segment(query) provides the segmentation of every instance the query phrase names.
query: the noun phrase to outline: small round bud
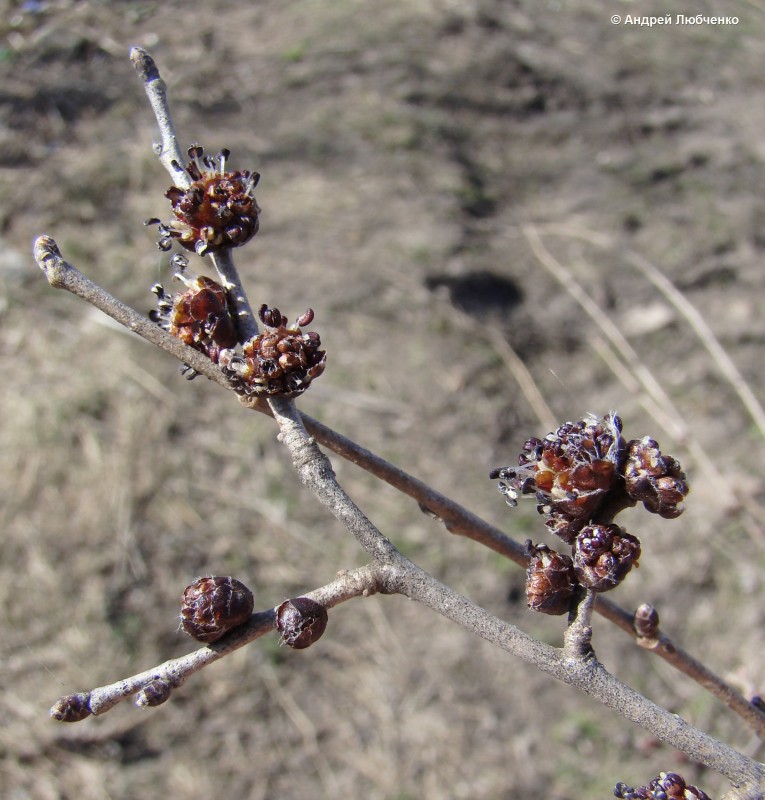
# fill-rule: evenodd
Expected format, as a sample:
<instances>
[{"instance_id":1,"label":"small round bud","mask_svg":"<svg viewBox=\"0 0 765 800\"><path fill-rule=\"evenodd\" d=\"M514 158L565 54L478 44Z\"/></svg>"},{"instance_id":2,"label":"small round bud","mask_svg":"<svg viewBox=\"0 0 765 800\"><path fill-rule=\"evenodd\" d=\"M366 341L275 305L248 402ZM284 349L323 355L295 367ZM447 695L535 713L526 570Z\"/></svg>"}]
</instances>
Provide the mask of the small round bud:
<instances>
[{"instance_id":1,"label":"small round bud","mask_svg":"<svg viewBox=\"0 0 765 800\"><path fill-rule=\"evenodd\" d=\"M633 620L633 625L636 632L641 639L653 640L657 638L659 633L659 614L651 604L643 603L636 609Z\"/></svg>"},{"instance_id":2,"label":"small round bud","mask_svg":"<svg viewBox=\"0 0 765 800\"><path fill-rule=\"evenodd\" d=\"M682 503L689 490L685 475L679 462L673 458L662 454L656 441L646 436L639 440L632 440L627 445L628 453L624 468L625 489L632 499L643 502L644 508L665 518L677 518L684 510Z\"/></svg>"},{"instance_id":3,"label":"small round bud","mask_svg":"<svg viewBox=\"0 0 765 800\"><path fill-rule=\"evenodd\" d=\"M172 692L172 686L165 680L158 678L149 683L136 693L135 704L140 707L155 707L160 705L168 700Z\"/></svg>"},{"instance_id":4,"label":"small round bud","mask_svg":"<svg viewBox=\"0 0 765 800\"><path fill-rule=\"evenodd\" d=\"M181 611L181 627L187 634L200 641L208 643L216 641L234 628L246 622L252 613L254 606L254 599L251 591L239 581L230 577L201 577L184 589Z\"/></svg>"},{"instance_id":5,"label":"small round bud","mask_svg":"<svg viewBox=\"0 0 765 800\"><path fill-rule=\"evenodd\" d=\"M526 552L529 557L526 580L526 593L528 607L539 612L552 615L561 615L568 612L578 587L571 557L559 554L543 544L533 546L531 540L526 540Z\"/></svg>"},{"instance_id":6,"label":"small round bud","mask_svg":"<svg viewBox=\"0 0 765 800\"><path fill-rule=\"evenodd\" d=\"M325 607L306 597L299 597L283 602L276 610L276 626L281 635L281 642L294 649L304 649L310 646L322 636L326 628L328 620L328 614Z\"/></svg>"},{"instance_id":7,"label":"small round bud","mask_svg":"<svg viewBox=\"0 0 765 800\"><path fill-rule=\"evenodd\" d=\"M77 693L59 698L50 710L50 716L59 721L66 722L73 722L80 721L93 714L89 705L90 696L89 693Z\"/></svg>"},{"instance_id":8,"label":"small round bud","mask_svg":"<svg viewBox=\"0 0 765 800\"><path fill-rule=\"evenodd\" d=\"M583 528L577 536L574 546L574 570L577 578L581 584L595 592L603 592L612 589L621 582L633 566L637 566L641 550L639 540L615 524L608 525L589 525Z\"/></svg>"}]
</instances>

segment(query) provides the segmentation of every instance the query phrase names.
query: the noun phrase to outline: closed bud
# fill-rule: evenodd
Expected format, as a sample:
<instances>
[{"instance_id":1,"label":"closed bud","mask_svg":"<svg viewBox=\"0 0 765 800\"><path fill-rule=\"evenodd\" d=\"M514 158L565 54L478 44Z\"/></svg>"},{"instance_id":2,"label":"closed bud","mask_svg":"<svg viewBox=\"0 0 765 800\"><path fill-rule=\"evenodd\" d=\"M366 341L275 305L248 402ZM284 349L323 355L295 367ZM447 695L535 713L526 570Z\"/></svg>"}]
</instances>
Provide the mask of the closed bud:
<instances>
[{"instance_id":1,"label":"closed bud","mask_svg":"<svg viewBox=\"0 0 765 800\"><path fill-rule=\"evenodd\" d=\"M633 620L633 625L637 634L641 639L652 640L657 638L659 633L659 615L655 608L650 604L644 603L636 609Z\"/></svg>"},{"instance_id":2,"label":"closed bud","mask_svg":"<svg viewBox=\"0 0 765 800\"><path fill-rule=\"evenodd\" d=\"M254 599L251 591L241 582L230 577L212 576L197 579L183 591L181 613L181 627L188 634L199 641L210 643L219 639L231 630L246 622L251 615L254 607Z\"/></svg>"},{"instance_id":3,"label":"closed bud","mask_svg":"<svg viewBox=\"0 0 765 800\"><path fill-rule=\"evenodd\" d=\"M533 546L531 540L526 541L526 552L529 557L526 579L526 593L528 607L536 611L551 615L561 615L568 612L578 587L571 558L560 554L543 544Z\"/></svg>"},{"instance_id":4,"label":"closed bud","mask_svg":"<svg viewBox=\"0 0 765 800\"><path fill-rule=\"evenodd\" d=\"M633 566L637 566L640 553L640 544L638 539L614 524L607 525L588 525L581 530L574 543L574 569L577 578L582 585L596 592L608 591L620 583Z\"/></svg>"},{"instance_id":5,"label":"closed bud","mask_svg":"<svg viewBox=\"0 0 765 800\"><path fill-rule=\"evenodd\" d=\"M140 707L155 707L160 705L168 700L172 692L172 687L170 683L163 679L157 678L146 685L136 694L135 701L136 705Z\"/></svg>"},{"instance_id":6,"label":"closed bud","mask_svg":"<svg viewBox=\"0 0 765 800\"><path fill-rule=\"evenodd\" d=\"M683 777L676 773L668 772L661 772L658 777L654 779L646 786L632 788L623 782L617 783L614 792L615 797L625 800L710 800L709 796L696 786L688 785Z\"/></svg>"},{"instance_id":7,"label":"closed bud","mask_svg":"<svg viewBox=\"0 0 765 800\"><path fill-rule=\"evenodd\" d=\"M80 721L93 714L89 706L90 696L88 693L77 693L59 698L50 710L50 716L59 721L66 722L73 722Z\"/></svg>"},{"instance_id":8,"label":"closed bud","mask_svg":"<svg viewBox=\"0 0 765 800\"><path fill-rule=\"evenodd\" d=\"M682 503L689 490L685 475L679 462L673 458L662 454L656 441L647 436L639 440L633 440L628 443L628 453L624 468L625 489L632 500L641 501L646 509L665 518L677 518L684 510Z\"/></svg>"},{"instance_id":9,"label":"closed bud","mask_svg":"<svg viewBox=\"0 0 765 800\"><path fill-rule=\"evenodd\" d=\"M294 649L305 649L322 637L328 622L328 614L325 607L309 598L299 597L284 601L277 609L275 626L281 635L281 642Z\"/></svg>"}]
</instances>

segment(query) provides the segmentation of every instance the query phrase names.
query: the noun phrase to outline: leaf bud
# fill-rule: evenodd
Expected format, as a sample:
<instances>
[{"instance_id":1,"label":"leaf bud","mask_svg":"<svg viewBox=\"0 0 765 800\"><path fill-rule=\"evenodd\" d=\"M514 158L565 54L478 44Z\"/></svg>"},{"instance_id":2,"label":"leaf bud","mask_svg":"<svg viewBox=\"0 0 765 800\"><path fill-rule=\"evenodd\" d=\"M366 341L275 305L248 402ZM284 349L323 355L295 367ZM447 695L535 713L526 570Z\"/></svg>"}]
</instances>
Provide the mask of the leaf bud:
<instances>
[{"instance_id":1,"label":"leaf bud","mask_svg":"<svg viewBox=\"0 0 765 800\"><path fill-rule=\"evenodd\" d=\"M93 714L89 706L90 697L89 693L77 693L59 698L50 710L51 717L59 721L66 722L73 722L80 721Z\"/></svg>"}]
</instances>

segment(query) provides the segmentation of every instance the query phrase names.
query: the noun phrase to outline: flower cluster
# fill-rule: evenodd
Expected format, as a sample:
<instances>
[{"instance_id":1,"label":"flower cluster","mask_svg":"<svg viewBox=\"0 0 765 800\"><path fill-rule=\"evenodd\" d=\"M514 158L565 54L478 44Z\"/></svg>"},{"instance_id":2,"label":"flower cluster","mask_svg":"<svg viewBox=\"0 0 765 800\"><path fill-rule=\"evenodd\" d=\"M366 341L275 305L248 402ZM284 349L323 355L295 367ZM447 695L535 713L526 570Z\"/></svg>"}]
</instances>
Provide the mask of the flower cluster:
<instances>
[{"instance_id":1,"label":"flower cluster","mask_svg":"<svg viewBox=\"0 0 765 800\"><path fill-rule=\"evenodd\" d=\"M675 773L669 772L663 772L646 786L632 788L621 782L617 784L614 790L614 796L623 800L710 800L709 796L696 786L688 785L683 777Z\"/></svg>"},{"instance_id":2,"label":"flower cluster","mask_svg":"<svg viewBox=\"0 0 765 800\"><path fill-rule=\"evenodd\" d=\"M538 513L546 517L545 526L571 547L571 556L563 556L543 546L526 545L530 557L527 573L527 599L530 607L547 614L564 614L580 587L597 592L607 591L617 586L638 562L641 550L639 540L612 521L615 513L642 501L647 510L668 518L677 517L683 510L681 503L689 491L684 474L676 459L662 455L656 442L648 437L627 442L622 435L622 422L616 414L611 413L600 419L591 415L576 422L566 422L543 439L532 437L525 442L516 467L497 468L490 473L491 478L499 481L499 489L510 506L517 505L519 495L535 495Z\"/></svg>"},{"instance_id":3,"label":"flower cluster","mask_svg":"<svg viewBox=\"0 0 765 800\"><path fill-rule=\"evenodd\" d=\"M167 294L161 284L155 284L152 290L157 297L157 310L150 313L150 318L186 344L203 353L217 364L222 350L235 347L237 343L237 333L235 324L229 308L226 289L208 277L187 275L184 270L188 262L183 256L178 255L172 260L176 269L175 277L183 282L186 287L186 291L172 295Z\"/></svg>"},{"instance_id":4,"label":"flower cluster","mask_svg":"<svg viewBox=\"0 0 765 800\"><path fill-rule=\"evenodd\" d=\"M185 272L188 260L177 254L172 260L176 270L175 277L184 283L186 290L174 295L169 295L159 283L152 288L158 299L157 311L150 312L150 318L188 345L202 352L215 363L219 364L237 392L245 396L297 396L306 390L313 380L323 372L326 364L326 353L322 349L319 333L300 330L313 321L314 313L310 308L291 325L278 309L261 305L259 316L267 330L243 343L240 353L236 349L238 341L236 326L224 287L208 277L191 276Z\"/></svg>"},{"instance_id":5,"label":"flower cluster","mask_svg":"<svg viewBox=\"0 0 765 800\"><path fill-rule=\"evenodd\" d=\"M223 148L216 158L205 156L201 145L193 145L187 150L190 161L185 169L193 183L186 189L173 186L164 195L171 201L174 218L166 223L154 218L147 224L158 224L160 236L158 247L164 251L169 250L176 239L183 247L201 256L226 248L238 247L249 241L258 231L260 210L253 194L260 175L249 171L226 171L226 162L231 152Z\"/></svg>"},{"instance_id":6,"label":"flower cluster","mask_svg":"<svg viewBox=\"0 0 765 800\"><path fill-rule=\"evenodd\" d=\"M326 365L326 352L320 349L321 341L318 332L304 332L300 329L313 321L314 313L310 308L291 325L278 309L262 305L259 310L259 317L266 327L265 331L244 343L241 355L229 354L221 362L223 369L237 390L246 396L269 396L278 395L293 397L302 394L316 377L322 374Z\"/></svg>"}]
</instances>

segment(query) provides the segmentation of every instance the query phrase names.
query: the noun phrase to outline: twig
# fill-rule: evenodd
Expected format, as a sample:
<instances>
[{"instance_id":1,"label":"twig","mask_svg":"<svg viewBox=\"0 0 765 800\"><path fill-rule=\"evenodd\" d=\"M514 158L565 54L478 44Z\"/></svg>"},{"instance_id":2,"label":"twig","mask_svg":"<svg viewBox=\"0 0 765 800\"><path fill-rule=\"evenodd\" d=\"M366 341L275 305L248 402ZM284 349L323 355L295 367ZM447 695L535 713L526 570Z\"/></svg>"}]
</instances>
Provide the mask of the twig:
<instances>
[{"instance_id":1,"label":"twig","mask_svg":"<svg viewBox=\"0 0 765 800\"><path fill-rule=\"evenodd\" d=\"M237 328L240 344L258 335L258 326L245 290L234 262L231 249L227 248L211 254L211 258L218 274L223 284L227 289L230 303L237 321Z\"/></svg>"},{"instance_id":2,"label":"twig","mask_svg":"<svg viewBox=\"0 0 765 800\"><path fill-rule=\"evenodd\" d=\"M300 416L310 434L331 450L380 478L415 500L439 519L450 533L466 537L499 553L525 568L527 560L521 545L498 529L422 482L307 415ZM202 354L191 348L112 296L63 259L55 243L50 237L40 236L35 244L35 257L51 286L68 290L98 308L118 322L230 391L231 386L217 367ZM761 738L765 739L765 713L756 708L721 679L664 635L660 645L651 651L695 680L746 720ZM631 614L601 595L596 602L594 610L635 638ZM371 552L376 553L379 540L367 528L362 534ZM247 405L268 414L272 411L264 403L245 401ZM326 458L318 450L319 465ZM332 469L327 461L320 469Z\"/></svg>"},{"instance_id":3,"label":"twig","mask_svg":"<svg viewBox=\"0 0 765 800\"><path fill-rule=\"evenodd\" d=\"M249 621L230 632L220 640L179 658L169 660L153 668L108 685L96 688L88 692L65 696L58 700L51 710L51 716L63 721L78 721L89 716L103 714L127 698L159 682L167 687L165 701L174 689L179 687L195 673L275 629L276 608L252 614ZM379 578L374 567L364 566L351 571L344 571L332 582L304 595L328 609L355 597L369 597L378 591Z\"/></svg>"},{"instance_id":4,"label":"twig","mask_svg":"<svg viewBox=\"0 0 765 800\"><path fill-rule=\"evenodd\" d=\"M183 168L184 158L179 147L167 100L166 86L153 59L147 51L139 47L133 47L130 52L131 60L144 85L147 96L160 128L161 140L157 154L161 162L177 186L187 188L191 185L191 179Z\"/></svg>"},{"instance_id":5,"label":"twig","mask_svg":"<svg viewBox=\"0 0 765 800\"><path fill-rule=\"evenodd\" d=\"M93 282L71 264L64 260L54 239L44 234L36 240L34 246L34 257L52 287L66 290L86 301L149 342L156 345L196 371L227 389L232 388L220 369L201 353L188 346L141 314L120 301Z\"/></svg>"}]
</instances>

